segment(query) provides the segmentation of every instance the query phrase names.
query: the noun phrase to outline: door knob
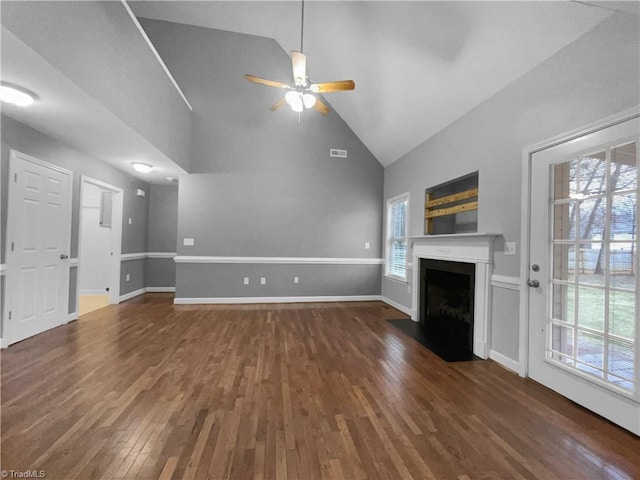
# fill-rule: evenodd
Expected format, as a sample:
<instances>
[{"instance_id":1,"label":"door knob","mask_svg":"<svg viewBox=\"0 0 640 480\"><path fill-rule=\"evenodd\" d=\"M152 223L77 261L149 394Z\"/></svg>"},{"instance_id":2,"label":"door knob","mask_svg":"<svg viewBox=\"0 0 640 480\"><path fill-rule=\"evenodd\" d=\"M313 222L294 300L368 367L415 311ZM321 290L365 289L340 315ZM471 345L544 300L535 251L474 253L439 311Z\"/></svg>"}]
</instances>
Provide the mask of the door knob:
<instances>
[{"instance_id":1,"label":"door knob","mask_svg":"<svg viewBox=\"0 0 640 480\"><path fill-rule=\"evenodd\" d=\"M537 280L533 280L529 279L528 281L527 279L527 285L530 287L534 288L538 288L540 285L539 281Z\"/></svg>"},{"instance_id":2,"label":"door knob","mask_svg":"<svg viewBox=\"0 0 640 480\"><path fill-rule=\"evenodd\" d=\"M60 258L61 260L68 259L69 257L68 255L62 254L61 253Z\"/></svg>"}]
</instances>

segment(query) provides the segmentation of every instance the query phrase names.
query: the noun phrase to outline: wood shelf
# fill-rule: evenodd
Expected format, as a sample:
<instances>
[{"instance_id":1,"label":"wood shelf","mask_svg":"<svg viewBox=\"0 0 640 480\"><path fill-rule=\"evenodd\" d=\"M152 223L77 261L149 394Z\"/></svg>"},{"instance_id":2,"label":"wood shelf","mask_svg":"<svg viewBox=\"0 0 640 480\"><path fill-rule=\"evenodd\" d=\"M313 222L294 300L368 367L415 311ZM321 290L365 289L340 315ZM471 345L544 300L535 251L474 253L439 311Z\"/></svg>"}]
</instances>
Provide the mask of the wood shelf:
<instances>
[{"instance_id":1,"label":"wood shelf","mask_svg":"<svg viewBox=\"0 0 640 480\"><path fill-rule=\"evenodd\" d=\"M478 210L478 188L474 188L465 191L434 199L432 191L426 194L425 205L425 234L431 234L433 230L433 219L439 217L456 214L461 212ZM458 203L455 205L448 206L453 203Z\"/></svg>"}]
</instances>

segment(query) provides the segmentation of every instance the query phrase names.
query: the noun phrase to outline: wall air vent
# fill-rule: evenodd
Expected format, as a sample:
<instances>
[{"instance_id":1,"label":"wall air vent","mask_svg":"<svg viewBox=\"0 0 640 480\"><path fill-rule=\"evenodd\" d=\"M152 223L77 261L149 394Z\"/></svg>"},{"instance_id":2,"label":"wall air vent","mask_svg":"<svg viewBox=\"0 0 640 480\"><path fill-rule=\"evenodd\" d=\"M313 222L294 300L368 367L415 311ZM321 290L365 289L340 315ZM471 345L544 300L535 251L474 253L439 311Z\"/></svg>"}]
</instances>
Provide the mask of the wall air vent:
<instances>
[{"instance_id":1,"label":"wall air vent","mask_svg":"<svg viewBox=\"0 0 640 480\"><path fill-rule=\"evenodd\" d=\"M343 158L347 158L347 150L335 149L330 149L330 156L332 157Z\"/></svg>"}]
</instances>

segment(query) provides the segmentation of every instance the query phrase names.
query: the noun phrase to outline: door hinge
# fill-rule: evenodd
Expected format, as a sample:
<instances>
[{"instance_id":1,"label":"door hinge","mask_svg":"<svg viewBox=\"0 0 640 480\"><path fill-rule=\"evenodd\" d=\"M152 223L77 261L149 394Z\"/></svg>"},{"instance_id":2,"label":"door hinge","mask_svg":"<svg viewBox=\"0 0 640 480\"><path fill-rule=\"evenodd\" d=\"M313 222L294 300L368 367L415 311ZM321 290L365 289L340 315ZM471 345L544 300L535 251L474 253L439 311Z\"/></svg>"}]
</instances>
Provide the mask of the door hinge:
<instances>
[{"instance_id":1,"label":"door hinge","mask_svg":"<svg viewBox=\"0 0 640 480\"><path fill-rule=\"evenodd\" d=\"M11 245L11 251L14 251L14 243L12 240Z\"/></svg>"},{"instance_id":2,"label":"door hinge","mask_svg":"<svg viewBox=\"0 0 640 480\"><path fill-rule=\"evenodd\" d=\"M8 318L10 321L12 317L12 313L10 310L8 313Z\"/></svg>"},{"instance_id":3,"label":"door hinge","mask_svg":"<svg viewBox=\"0 0 640 480\"><path fill-rule=\"evenodd\" d=\"M18 177L17 173L14 173L14 183L17 183L17 179Z\"/></svg>"}]
</instances>

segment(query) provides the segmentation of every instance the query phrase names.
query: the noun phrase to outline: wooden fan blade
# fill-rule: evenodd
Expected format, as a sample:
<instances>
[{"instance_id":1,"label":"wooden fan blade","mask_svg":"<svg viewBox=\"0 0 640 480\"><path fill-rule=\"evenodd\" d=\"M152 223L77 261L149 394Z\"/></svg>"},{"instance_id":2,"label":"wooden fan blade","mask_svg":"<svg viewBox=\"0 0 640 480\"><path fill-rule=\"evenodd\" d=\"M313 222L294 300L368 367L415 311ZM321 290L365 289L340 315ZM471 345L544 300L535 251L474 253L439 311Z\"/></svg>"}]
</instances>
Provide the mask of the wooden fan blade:
<instances>
[{"instance_id":1,"label":"wooden fan blade","mask_svg":"<svg viewBox=\"0 0 640 480\"><path fill-rule=\"evenodd\" d=\"M286 100L287 99L283 98L277 102L273 105L271 106L271 110L274 111L281 107L286 101Z\"/></svg>"},{"instance_id":2,"label":"wooden fan blade","mask_svg":"<svg viewBox=\"0 0 640 480\"><path fill-rule=\"evenodd\" d=\"M292 87L284 83L265 79L248 74L245 74L244 77L248 80L252 82L269 86L273 87L289 89Z\"/></svg>"},{"instance_id":3,"label":"wooden fan blade","mask_svg":"<svg viewBox=\"0 0 640 480\"><path fill-rule=\"evenodd\" d=\"M307 81L306 70L306 55L300 52L292 51L291 57L292 59L292 66L294 83L297 85L306 85Z\"/></svg>"},{"instance_id":4,"label":"wooden fan blade","mask_svg":"<svg viewBox=\"0 0 640 480\"><path fill-rule=\"evenodd\" d=\"M315 104L314 103L314 108L322 114L327 115L330 111L327 105L318 98L317 97Z\"/></svg>"},{"instance_id":5,"label":"wooden fan blade","mask_svg":"<svg viewBox=\"0 0 640 480\"><path fill-rule=\"evenodd\" d=\"M323 93L339 91L346 91L355 89L355 85L354 81L350 80L344 80L342 81L338 81L312 84L309 88L312 92L317 93Z\"/></svg>"}]
</instances>

